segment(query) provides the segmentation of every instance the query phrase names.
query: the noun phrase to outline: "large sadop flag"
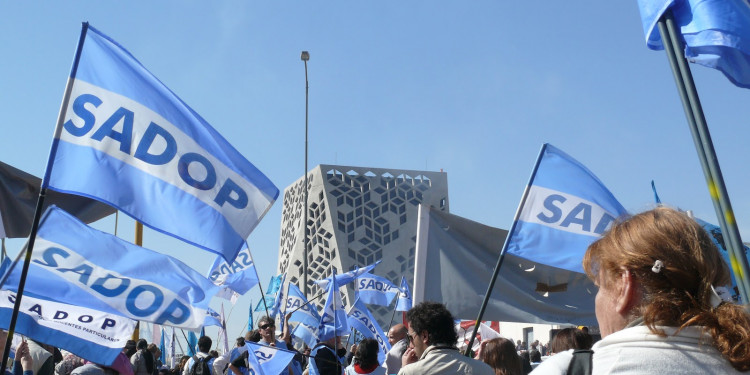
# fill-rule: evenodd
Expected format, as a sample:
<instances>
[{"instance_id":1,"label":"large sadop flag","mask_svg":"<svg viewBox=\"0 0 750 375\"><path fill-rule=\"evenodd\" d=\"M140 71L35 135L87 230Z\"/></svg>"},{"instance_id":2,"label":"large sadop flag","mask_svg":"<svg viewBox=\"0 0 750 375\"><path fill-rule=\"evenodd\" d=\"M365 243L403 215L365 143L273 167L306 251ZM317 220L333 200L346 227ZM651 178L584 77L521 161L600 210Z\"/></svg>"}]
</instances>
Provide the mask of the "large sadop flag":
<instances>
[{"instance_id":1,"label":"large sadop flag","mask_svg":"<svg viewBox=\"0 0 750 375\"><path fill-rule=\"evenodd\" d=\"M750 5L747 0L638 0L639 6L648 49L657 50L664 49L657 23L668 9L672 10L676 24L686 44L684 54L688 61L719 70L733 83L739 87L750 88Z\"/></svg>"},{"instance_id":2,"label":"large sadop flag","mask_svg":"<svg viewBox=\"0 0 750 375\"><path fill-rule=\"evenodd\" d=\"M414 302L431 301L444 303L457 319L475 320L493 273L492 264L496 264L503 243L507 235L507 231L478 223L459 216L446 213L432 207L420 206L415 259ZM596 325L594 298L597 289L585 274L547 265L506 252L505 258L483 316L484 320L549 324Z\"/></svg>"},{"instance_id":3,"label":"large sadop flag","mask_svg":"<svg viewBox=\"0 0 750 375\"><path fill-rule=\"evenodd\" d=\"M378 360L381 365L384 361L387 354L391 347L387 337L380 326L377 321L372 315L361 299L357 299L352 305L347 314L347 322L351 328L355 329L364 336L370 338L375 339L379 345Z\"/></svg>"},{"instance_id":4,"label":"large sadop flag","mask_svg":"<svg viewBox=\"0 0 750 375\"><path fill-rule=\"evenodd\" d=\"M233 260L246 239L276 199L279 191L271 181L233 147L214 129L154 76L119 44L91 26L84 24L55 135L44 181L53 190L87 196L112 205L153 229L176 237L222 256L229 261Z\"/></svg>"},{"instance_id":5,"label":"large sadop flag","mask_svg":"<svg viewBox=\"0 0 750 375\"><path fill-rule=\"evenodd\" d=\"M583 165L559 149L549 144L544 144L519 207L518 211L507 246L507 252L533 261L576 272L583 273L582 263L583 255L590 244L604 233L618 217L628 213L598 178Z\"/></svg>"},{"instance_id":6,"label":"large sadop flag","mask_svg":"<svg viewBox=\"0 0 750 375\"><path fill-rule=\"evenodd\" d=\"M374 263L370 265L366 266L340 274L335 276L336 285L339 287L343 286L353 281L362 275L369 272L383 260L379 260ZM322 290L327 290L329 284L331 280L331 276L320 280L315 280L314 283L318 285Z\"/></svg>"},{"instance_id":7,"label":"large sadop flag","mask_svg":"<svg viewBox=\"0 0 750 375\"><path fill-rule=\"evenodd\" d=\"M135 245L111 235L89 227L55 206L51 206L42 217L30 263L24 294L38 298L59 301L95 310L118 314L132 319L193 330L201 328L207 315L208 303L219 288L198 272L176 259ZM3 288L15 291L19 282L22 267L14 267Z\"/></svg>"},{"instance_id":8,"label":"large sadop flag","mask_svg":"<svg viewBox=\"0 0 750 375\"><path fill-rule=\"evenodd\" d=\"M358 277L356 292L361 301L368 304L375 304L384 306L388 306L399 293L399 288L395 286L392 282L380 276L374 275L369 273L365 273Z\"/></svg>"},{"instance_id":9,"label":"large sadop flag","mask_svg":"<svg viewBox=\"0 0 750 375\"><path fill-rule=\"evenodd\" d=\"M54 301L39 299L25 294L21 300L19 313L15 328L16 332L33 339L71 352L86 360L105 365L109 365L113 363L132 334L135 328L135 321L121 316ZM5 290L0 290L0 328L7 330L13 310L16 294Z\"/></svg>"},{"instance_id":10,"label":"large sadop flag","mask_svg":"<svg viewBox=\"0 0 750 375\"><path fill-rule=\"evenodd\" d=\"M326 341L336 336L343 336L351 332L347 323L347 317L343 307L343 303L340 295L339 286L337 282L338 279L334 271L332 280L334 281L329 284L327 298L321 313L321 318L318 327L318 337L320 341Z\"/></svg>"},{"instance_id":11,"label":"large sadop flag","mask_svg":"<svg viewBox=\"0 0 750 375\"><path fill-rule=\"evenodd\" d=\"M320 320L320 317L313 305L309 304L303 293L302 293L297 285L290 283L288 289L288 295L286 299L285 310L287 312L293 312L289 320L291 322L300 322L310 326L317 326Z\"/></svg>"},{"instance_id":12,"label":"large sadop flag","mask_svg":"<svg viewBox=\"0 0 750 375\"><path fill-rule=\"evenodd\" d=\"M228 300L232 300L235 294L243 295L253 287L259 283L259 279L257 273L249 248L245 242L242 249L231 264L225 261L223 257L217 256L208 273L208 278L217 285L222 287L217 296Z\"/></svg>"},{"instance_id":13,"label":"large sadop flag","mask_svg":"<svg viewBox=\"0 0 750 375\"><path fill-rule=\"evenodd\" d=\"M41 179L0 161L0 238L25 238L29 236L35 210L41 186ZM54 204L75 216L80 220L86 223L94 222L115 212L114 208L103 203L81 196L49 191L44 201L44 209Z\"/></svg>"}]
</instances>

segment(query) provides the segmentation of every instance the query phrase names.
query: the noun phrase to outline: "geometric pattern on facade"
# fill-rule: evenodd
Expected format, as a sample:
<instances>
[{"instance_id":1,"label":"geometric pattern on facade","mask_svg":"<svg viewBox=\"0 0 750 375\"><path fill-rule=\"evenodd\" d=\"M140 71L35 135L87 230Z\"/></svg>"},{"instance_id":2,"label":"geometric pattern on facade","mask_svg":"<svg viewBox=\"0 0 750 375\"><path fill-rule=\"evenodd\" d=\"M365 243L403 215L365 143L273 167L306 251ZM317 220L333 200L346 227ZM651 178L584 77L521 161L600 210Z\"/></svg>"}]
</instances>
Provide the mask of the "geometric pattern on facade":
<instances>
[{"instance_id":1,"label":"geometric pattern on facade","mask_svg":"<svg viewBox=\"0 0 750 375\"><path fill-rule=\"evenodd\" d=\"M308 298L317 296L323 292L312 281L330 276L333 267L337 274L383 259L373 272L390 280L398 287L402 275L406 277L411 287L413 277L416 240L417 207L420 203L431 205L449 213L447 173L329 165L319 165L308 172L308 214L307 229L309 234L308 251ZM304 175L284 190L279 251L278 273L286 272L288 280L302 288L304 261L304 238L302 230L304 195ZM384 330L389 326L393 308L373 305L367 305ZM341 289L344 303L349 306L354 297L354 287L351 283L345 290ZM324 296L314 302L320 310L325 302Z\"/></svg>"}]
</instances>

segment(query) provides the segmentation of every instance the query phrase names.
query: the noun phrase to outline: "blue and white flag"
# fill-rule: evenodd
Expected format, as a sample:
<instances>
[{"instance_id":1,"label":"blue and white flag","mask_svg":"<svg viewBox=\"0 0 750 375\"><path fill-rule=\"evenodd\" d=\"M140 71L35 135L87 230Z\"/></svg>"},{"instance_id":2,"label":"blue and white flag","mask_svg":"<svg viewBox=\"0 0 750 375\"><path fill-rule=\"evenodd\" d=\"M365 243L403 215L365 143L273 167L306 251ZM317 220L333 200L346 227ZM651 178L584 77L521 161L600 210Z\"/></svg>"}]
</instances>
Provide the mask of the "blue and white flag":
<instances>
[{"instance_id":1,"label":"blue and white flag","mask_svg":"<svg viewBox=\"0 0 750 375\"><path fill-rule=\"evenodd\" d=\"M273 308L275 300L273 297L267 296L263 296L265 297L261 299L256 306L254 310L256 312L267 312L267 309L269 309Z\"/></svg>"},{"instance_id":2,"label":"blue and white flag","mask_svg":"<svg viewBox=\"0 0 750 375\"><path fill-rule=\"evenodd\" d=\"M55 206L50 206L42 217L36 239L25 287L24 294L44 299L63 301L70 304L100 311L118 314L132 319L187 329L196 330L203 326L209 301L219 288L193 269L176 259L132 244L119 238L92 228ZM15 291L19 281L22 267L14 267L5 285L9 289Z\"/></svg>"},{"instance_id":3,"label":"blue and white flag","mask_svg":"<svg viewBox=\"0 0 750 375\"><path fill-rule=\"evenodd\" d=\"M333 276L333 281L328 289L328 295L321 315L321 319L318 326L318 337L320 341L326 341L337 336L343 336L351 332L347 323L347 317L343 307L343 303L341 299L336 277L334 269Z\"/></svg>"},{"instance_id":4,"label":"blue and white flag","mask_svg":"<svg viewBox=\"0 0 750 375\"><path fill-rule=\"evenodd\" d=\"M517 216L507 241L507 252L540 263L584 274L581 261L588 245L597 239L609 228L616 218L627 213L624 208L598 178L582 164L552 145L544 144L518 210Z\"/></svg>"},{"instance_id":5,"label":"blue and white flag","mask_svg":"<svg viewBox=\"0 0 750 375\"><path fill-rule=\"evenodd\" d=\"M220 314L214 310L210 308L207 308L203 326L202 328L206 326L213 326L222 327L222 318Z\"/></svg>"},{"instance_id":6,"label":"blue and white flag","mask_svg":"<svg viewBox=\"0 0 750 375\"><path fill-rule=\"evenodd\" d=\"M378 323L364 304L362 300L357 299L347 313L348 323L351 328L355 329L364 336L370 338L375 339L379 345L378 360L381 365L384 361L387 354L391 347L387 337Z\"/></svg>"},{"instance_id":7,"label":"blue and white flag","mask_svg":"<svg viewBox=\"0 0 750 375\"><path fill-rule=\"evenodd\" d=\"M375 304L384 306L388 306L398 294L398 287L388 280L382 277L368 273L364 273L358 277L357 282L357 289L356 289L358 297L362 302L369 304Z\"/></svg>"},{"instance_id":8,"label":"blue and white flag","mask_svg":"<svg viewBox=\"0 0 750 375\"><path fill-rule=\"evenodd\" d=\"M742 297L735 293L737 286L734 270L735 268L732 263L730 255L726 247L726 244L720 227L705 221L698 218L693 219L700 224L709 235L718 249L720 254L727 264L730 271L732 291L731 289L732 297L736 300ZM749 246L743 245L743 256L747 257L750 250Z\"/></svg>"},{"instance_id":9,"label":"blue and white flag","mask_svg":"<svg viewBox=\"0 0 750 375\"><path fill-rule=\"evenodd\" d=\"M254 353L254 356L248 356L248 361L251 368L250 373L252 374L254 369L256 374L263 375L263 374L272 375L286 373L287 368L294 356L294 352L289 351L273 347L261 345L253 342L246 342L246 347L250 353Z\"/></svg>"},{"instance_id":10,"label":"blue and white flag","mask_svg":"<svg viewBox=\"0 0 750 375\"><path fill-rule=\"evenodd\" d=\"M302 340L307 346L311 348L315 346L319 341L318 337L317 322L314 326L309 326L303 323L298 323L292 332L292 335Z\"/></svg>"},{"instance_id":11,"label":"blue and white flag","mask_svg":"<svg viewBox=\"0 0 750 375\"><path fill-rule=\"evenodd\" d=\"M268 289L265 294L269 296L274 295L276 294L281 286L283 274L278 274L280 275L272 276L271 279L270 278Z\"/></svg>"},{"instance_id":12,"label":"blue and white flag","mask_svg":"<svg viewBox=\"0 0 750 375\"><path fill-rule=\"evenodd\" d=\"M187 339L188 355L192 356L196 354L197 354L197 343L198 339L194 332L190 331L189 330L187 337Z\"/></svg>"},{"instance_id":13,"label":"blue and white flag","mask_svg":"<svg viewBox=\"0 0 750 375\"><path fill-rule=\"evenodd\" d=\"M228 300L232 300L235 293L243 295L253 287L259 283L259 279L257 273L249 248L246 242L230 266L221 256L217 256L214 262L208 272L208 278L217 285L222 287L217 296Z\"/></svg>"},{"instance_id":14,"label":"blue and white flag","mask_svg":"<svg viewBox=\"0 0 750 375\"><path fill-rule=\"evenodd\" d=\"M282 309L285 307L284 300L285 302L286 289L284 288L286 272L282 276L280 287L277 292L273 305L269 314L270 317L274 318L280 313L282 313L281 320L283 325L284 318L283 320L283 313Z\"/></svg>"},{"instance_id":15,"label":"blue and white flag","mask_svg":"<svg viewBox=\"0 0 750 375\"><path fill-rule=\"evenodd\" d=\"M379 260L374 263L370 265L354 270L346 272L340 275L335 276L336 278L336 284L340 287L345 285L353 281L360 276L365 273L369 272L383 260ZM330 276L324 279L314 281L321 289L326 290L331 279Z\"/></svg>"},{"instance_id":16,"label":"blue and white flag","mask_svg":"<svg viewBox=\"0 0 750 375\"><path fill-rule=\"evenodd\" d=\"M167 340L165 336L166 336L163 327L161 330L161 336L159 348L160 353L160 357L158 358L162 363L163 364L167 364L167 343L166 345Z\"/></svg>"},{"instance_id":17,"label":"blue and white flag","mask_svg":"<svg viewBox=\"0 0 750 375\"><path fill-rule=\"evenodd\" d=\"M684 54L688 61L719 70L733 83L739 87L750 88L750 5L747 0L638 0L639 6L648 49L657 50L664 49L657 23L668 9L672 9L675 21L686 44Z\"/></svg>"},{"instance_id":18,"label":"blue and white flag","mask_svg":"<svg viewBox=\"0 0 750 375\"><path fill-rule=\"evenodd\" d=\"M40 299L24 294L21 303L15 328L16 332L33 339L71 352L84 359L105 365L109 365L113 363L132 334L135 328L135 321L118 315L53 301ZM13 310L16 294L5 290L0 290L0 328L7 330Z\"/></svg>"},{"instance_id":19,"label":"blue and white flag","mask_svg":"<svg viewBox=\"0 0 750 375\"><path fill-rule=\"evenodd\" d=\"M120 45L85 22L73 66L42 187L89 197L110 204L151 228L176 237L222 256L229 261L233 260L246 239L279 195L278 188L214 129L154 76Z\"/></svg>"},{"instance_id":20,"label":"blue and white flag","mask_svg":"<svg viewBox=\"0 0 750 375\"><path fill-rule=\"evenodd\" d=\"M395 311L409 311L412 307L412 295L406 278L403 275L401 281L401 286L399 290L398 298L396 306Z\"/></svg>"},{"instance_id":21,"label":"blue and white flag","mask_svg":"<svg viewBox=\"0 0 750 375\"><path fill-rule=\"evenodd\" d=\"M308 302L304 295L296 285L290 283L288 289L288 295L286 301L285 311L289 312L293 312L289 320L291 322L300 322L312 326L316 326L320 321L320 317L313 305L308 303Z\"/></svg>"}]
</instances>

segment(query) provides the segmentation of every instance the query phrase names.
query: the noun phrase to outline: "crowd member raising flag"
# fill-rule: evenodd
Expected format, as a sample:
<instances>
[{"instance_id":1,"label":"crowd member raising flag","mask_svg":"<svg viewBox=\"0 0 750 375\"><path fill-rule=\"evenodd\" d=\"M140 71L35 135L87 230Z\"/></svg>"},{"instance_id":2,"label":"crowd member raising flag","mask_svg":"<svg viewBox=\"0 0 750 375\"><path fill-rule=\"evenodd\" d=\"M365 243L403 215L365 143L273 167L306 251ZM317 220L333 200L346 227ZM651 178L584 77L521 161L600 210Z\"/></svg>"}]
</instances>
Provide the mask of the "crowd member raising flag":
<instances>
[{"instance_id":1,"label":"crowd member raising flag","mask_svg":"<svg viewBox=\"0 0 750 375\"><path fill-rule=\"evenodd\" d=\"M688 61L719 70L735 85L745 88L750 88L750 4L744 0L638 0L647 47L653 50L664 50L664 45L656 23L671 9L674 19L685 42L684 56Z\"/></svg>"},{"instance_id":2,"label":"crowd member raising flag","mask_svg":"<svg viewBox=\"0 0 750 375\"><path fill-rule=\"evenodd\" d=\"M279 195L278 188L204 120L164 85L119 44L85 22L63 103L42 188L86 196L112 205L153 229L173 236L220 255L228 261L232 261L249 235Z\"/></svg>"},{"instance_id":3,"label":"crowd member raising flag","mask_svg":"<svg viewBox=\"0 0 750 375\"><path fill-rule=\"evenodd\" d=\"M369 304L375 304L384 306L388 306L397 295L399 293L399 289L390 281L382 277L368 273L364 273L358 277L356 292L359 299L363 302Z\"/></svg>"},{"instance_id":4,"label":"crowd member raising flag","mask_svg":"<svg viewBox=\"0 0 750 375\"><path fill-rule=\"evenodd\" d=\"M363 274L369 272L383 260L379 260L374 263L370 265L353 270L336 276L336 284L340 287L352 282ZM326 291L331 280L330 275L329 277L319 280L313 281L322 289Z\"/></svg>"}]
</instances>

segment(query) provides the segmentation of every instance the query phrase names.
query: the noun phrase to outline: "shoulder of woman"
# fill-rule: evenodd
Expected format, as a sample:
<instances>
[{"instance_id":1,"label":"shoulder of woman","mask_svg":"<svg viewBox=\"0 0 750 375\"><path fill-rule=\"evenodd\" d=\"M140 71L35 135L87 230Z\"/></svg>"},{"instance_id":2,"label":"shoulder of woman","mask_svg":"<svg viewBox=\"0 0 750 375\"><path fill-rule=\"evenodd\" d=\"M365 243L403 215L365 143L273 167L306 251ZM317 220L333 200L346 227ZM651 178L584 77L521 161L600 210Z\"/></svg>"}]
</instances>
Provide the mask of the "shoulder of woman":
<instances>
[{"instance_id":1,"label":"shoulder of woman","mask_svg":"<svg viewBox=\"0 0 750 375\"><path fill-rule=\"evenodd\" d=\"M548 358L539 364L534 370L531 374L558 374L562 375L566 374L569 365L573 357L573 349L569 349L569 350L558 353Z\"/></svg>"}]
</instances>

